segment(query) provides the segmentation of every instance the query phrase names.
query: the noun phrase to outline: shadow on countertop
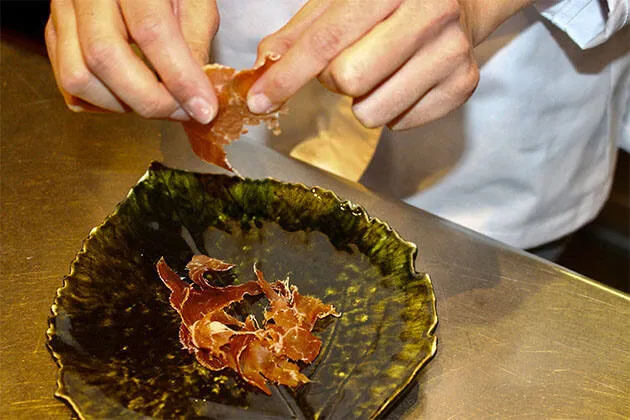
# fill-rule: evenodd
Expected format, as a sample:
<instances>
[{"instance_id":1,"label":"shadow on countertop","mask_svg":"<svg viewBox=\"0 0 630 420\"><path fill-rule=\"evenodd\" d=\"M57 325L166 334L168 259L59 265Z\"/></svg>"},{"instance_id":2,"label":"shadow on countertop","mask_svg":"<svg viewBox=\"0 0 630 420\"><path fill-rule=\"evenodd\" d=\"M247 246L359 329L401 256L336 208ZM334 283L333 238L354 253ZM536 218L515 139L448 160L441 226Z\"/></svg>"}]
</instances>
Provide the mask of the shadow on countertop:
<instances>
[{"instance_id":1,"label":"shadow on countertop","mask_svg":"<svg viewBox=\"0 0 630 420\"><path fill-rule=\"evenodd\" d=\"M0 17L1 21L0 26L3 38L7 37L13 41L28 44L32 47L35 47L43 53L45 53L44 38L44 28L47 21L50 9L50 1L36 0L31 0L27 1L21 0L2 0L0 3Z\"/></svg>"},{"instance_id":2,"label":"shadow on countertop","mask_svg":"<svg viewBox=\"0 0 630 420\"><path fill-rule=\"evenodd\" d=\"M592 222L576 232L572 237L567 247L557 262L561 265L600 282L626 292L630 292L630 154L620 150L618 157L616 171L610 197L598 217Z\"/></svg>"}]
</instances>

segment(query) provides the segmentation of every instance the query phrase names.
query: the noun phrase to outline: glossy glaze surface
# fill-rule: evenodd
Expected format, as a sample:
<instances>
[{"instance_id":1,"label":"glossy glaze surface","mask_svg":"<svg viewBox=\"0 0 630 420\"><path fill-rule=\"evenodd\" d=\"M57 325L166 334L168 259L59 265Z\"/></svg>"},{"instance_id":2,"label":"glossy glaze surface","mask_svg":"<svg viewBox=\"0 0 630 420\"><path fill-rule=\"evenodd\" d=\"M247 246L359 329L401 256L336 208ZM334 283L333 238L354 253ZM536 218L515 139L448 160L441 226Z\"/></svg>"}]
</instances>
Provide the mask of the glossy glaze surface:
<instances>
[{"instance_id":1,"label":"glossy glaze surface","mask_svg":"<svg viewBox=\"0 0 630 420\"><path fill-rule=\"evenodd\" d=\"M228 416L277 416L289 418L317 418L374 417L385 411L435 351L435 300L429 276L416 273L412 265L417 247L405 241L381 221L370 218L362 208L340 200L330 191L270 180L254 181L220 175L188 173L153 164L148 173L106 221L91 232L56 297L49 333L49 344L61 368L59 395L69 402L82 418L106 418L128 416L207 418L221 412ZM288 278L305 294L317 296L334 305L343 315L320 326L318 334L325 344L316 360L302 370L312 381L296 390L275 388L271 398L249 386L229 371L213 372L202 367L190 354L183 350L178 338L180 318L167 301L170 294L156 274L155 263L162 255L183 277L185 264L198 252L236 263L235 275L244 281L252 279L254 262L270 280ZM262 301L252 300L241 309L246 313L262 313Z\"/></svg>"}]
</instances>

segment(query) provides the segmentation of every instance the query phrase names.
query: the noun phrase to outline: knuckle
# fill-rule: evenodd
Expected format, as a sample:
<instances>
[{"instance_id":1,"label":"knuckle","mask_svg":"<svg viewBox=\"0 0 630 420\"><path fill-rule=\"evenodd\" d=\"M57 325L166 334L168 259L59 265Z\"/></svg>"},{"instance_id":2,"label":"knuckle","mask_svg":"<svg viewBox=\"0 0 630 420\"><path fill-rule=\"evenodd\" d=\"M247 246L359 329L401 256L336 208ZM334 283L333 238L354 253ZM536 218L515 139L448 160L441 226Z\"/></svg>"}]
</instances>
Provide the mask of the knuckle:
<instances>
[{"instance_id":1,"label":"knuckle","mask_svg":"<svg viewBox=\"0 0 630 420\"><path fill-rule=\"evenodd\" d=\"M474 91L477 87L480 81L480 71L477 65L475 64L474 64L471 69L470 74L470 84L471 86Z\"/></svg>"},{"instance_id":2,"label":"knuckle","mask_svg":"<svg viewBox=\"0 0 630 420\"><path fill-rule=\"evenodd\" d=\"M268 50L270 44L266 36L265 38L262 39L257 48L257 52L259 56L260 55L266 53Z\"/></svg>"},{"instance_id":3,"label":"knuckle","mask_svg":"<svg viewBox=\"0 0 630 420\"><path fill-rule=\"evenodd\" d=\"M117 47L111 40L104 38L94 37L89 39L83 53L86 64L92 70L98 72L110 68L115 62L115 58Z\"/></svg>"},{"instance_id":4,"label":"knuckle","mask_svg":"<svg viewBox=\"0 0 630 420\"><path fill-rule=\"evenodd\" d=\"M442 12L440 16L442 20L446 22L459 21L461 14L461 10L459 0L444 0L442 4L443 4L443 8Z\"/></svg>"},{"instance_id":5,"label":"knuckle","mask_svg":"<svg viewBox=\"0 0 630 420\"><path fill-rule=\"evenodd\" d=\"M91 76L87 69L74 68L70 69L61 67L59 74L59 82L62 89L73 96L82 96L90 82Z\"/></svg>"},{"instance_id":6,"label":"knuckle","mask_svg":"<svg viewBox=\"0 0 630 420\"><path fill-rule=\"evenodd\" d=\"M454 22L440 29L439 40L438 38L439 46L439 54L444 61L451 64L451 68L455 68L463 63L470 61L473 48L471 40L460 24Z\"/></svg>"},{"instance_id":7,"label":"knuckle","mask_svg":"<svg viewBox=\"0 0 630 420\"><path fill-rule=\"evenodd\" d=\"M461 28L458 27L456 31L449 37L450 43L448 50L450 51L450 55L449 59L453 61L458 63L465 62L470 60L470 56L472 49L472 45L468 37Z\"/></svg>"},{"instance_id":8,"label":"knuckle","mask_svg":"<svg viewBox=\"0 0 630 420\"><path fill-rule=\"evenodd\" d=\"M164 20L158 15L149 12L144 18L134 25L130 25L131 34L135 41L142 45L150 44L166 34L167 28Z\"/></svg>"},{"instance_id":9,"label":"knuckle","mask_svg":"<svg viewBox=\"0 0 630 420\"><path fill-rule=\"evenodd\" d=\"M435 11L428 23L419 27L420 32L416 35L421 38L424 38L433 34L454 23L459 24L461 12L458 0L443 0L439 9Z\"/></svg>"},{"instance_id":10,"label":"knuckle","mask_svg":"<svg viewBox=\"0 0 630 420\"><path fill-rule=\"evenodd\" d=\"M454 107L458 107L468 100L475 90L479 82L480 77L478 67L473 64L467 68L453 80L450 90L444 92L446 100L454 105Z\"/></svg>"},{"instance_id":11,"label":"knuckle","mask_svg":"<svg viewBox=\"0 0 630 420\"><path fill-rule=\"evenodd\" d=\"M219 29L221 20L219 12L218 7L215 2L213 2L213 6L210 10L210 22L209 33L214 37L217 33Z\"/></svg>"},{"instance_id":12,"label":"knuckle","mask_svg":"<svg viewBox=\"0 0 630 420\"><path fill-rule=\"evenodd\" d=\"M266 49L267 48L274 44L274 40L278 40L282 38L280 38L271 34L264 37L263 37L258 46L258 50L259 52Z\"/></svg>"},{"instance_id":13,"label":"knuckle","mask_svg":"<svg viewBox=\"0 0 630 420\"><path fill-rule=\"evenodd\" d=\"M338 26L330 25L320 28L314 31L309 38L309 46L316 56L318 58L323 62L327 62L334 58L340 51L343 46L343 29Z\"/></svg>"},{"instance_id":14,"label":"knuckle","mask_svg":"<svg viewBox=\"0 0 630 420\"><path fill-rule=\"evenodd\" d=\"M460 91L466 99L471 96L476 89L479 83L480 77L480 72L478 66L474 64L472 64L464 76L460 87Z\"/></svg>"},{"instance_id":15,"label":"knuckle","mask_svg":"<svg viewBox=\"0 0 630 420\"><path fill-rule=\"evenodd\" d=\"M339 92L352 97L359 97L366 93L364 86L362 73L360 69L358 69L356 65L345 62L341 62L339 63L333 62L329 74L329 78L331 79L332 83Z\"/></svg>"},{"instance_id":16,"label":"knuckle","mask_svg":"<svg viewBox=\"0 0 630 420\"><path fill-rule=\"evenodd\" d=\"M445 31L452 31L453 28L460 29L460 19L461 13L458 1L456 0L444 0L443 5L440 9L434 12L425 24L415 26L412 30L412 36L415 38L416 42L421 44L425 42L429 39L437 37L441 33Z\"/></svg>"},{"instance_id":17,"label":"knuckle","mask_svg":"<svg viewBox=\"0 0 630 420\"><path fill-rule=\"evenodd\" d=\"M45 26L44 32L46 43L50 44L51 43L53 42L53 39L55 32L54 24L52 18L53 17L49 18Z\"/></svg>"},{"instance_id":18,"label":"knuckle","mask_svg":"<svg viewBox=\"0 0 630 420\"><path fill-rule=\"evenodd\" d=\"M471 50L465 48L461 46L451 46L451 48L448 48L448 52L445 52L444 60L449 68L455 70L464 66L468 66L470 62L471 58Z\"/></svg>"},{"instance_id":19,"label":"knuckle","mask_svg":"<svg viewBox=\"0 0 630 420\"><path fill-rule=\"evenodd\" d=\"M271 53L279 54L283 54L285 52L291 47L292 43L290 40L282 36L272 35L264 37L258 47L258 53L259 55Z\"/></svg>"}]
</instances>

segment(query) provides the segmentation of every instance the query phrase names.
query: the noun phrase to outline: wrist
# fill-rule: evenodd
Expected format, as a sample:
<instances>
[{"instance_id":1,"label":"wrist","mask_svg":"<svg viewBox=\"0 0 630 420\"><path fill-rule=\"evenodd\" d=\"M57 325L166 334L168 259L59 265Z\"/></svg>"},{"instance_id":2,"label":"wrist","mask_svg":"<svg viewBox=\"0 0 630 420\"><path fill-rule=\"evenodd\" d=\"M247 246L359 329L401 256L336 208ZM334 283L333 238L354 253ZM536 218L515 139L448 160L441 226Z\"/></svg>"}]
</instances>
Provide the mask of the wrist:
<instances>
[{"instance_id":1,"label":"wrist","mask_svg":"<svg viewBox=\"0 0 630 420\"><path fill-rule=\"evenodd\" d=\"M536 0L459 0L460 6L462 10L462 23L468 31L474 46L476 46L484 40L506 20L521 10L534 3Z\"/></svg>"}]
</instances>

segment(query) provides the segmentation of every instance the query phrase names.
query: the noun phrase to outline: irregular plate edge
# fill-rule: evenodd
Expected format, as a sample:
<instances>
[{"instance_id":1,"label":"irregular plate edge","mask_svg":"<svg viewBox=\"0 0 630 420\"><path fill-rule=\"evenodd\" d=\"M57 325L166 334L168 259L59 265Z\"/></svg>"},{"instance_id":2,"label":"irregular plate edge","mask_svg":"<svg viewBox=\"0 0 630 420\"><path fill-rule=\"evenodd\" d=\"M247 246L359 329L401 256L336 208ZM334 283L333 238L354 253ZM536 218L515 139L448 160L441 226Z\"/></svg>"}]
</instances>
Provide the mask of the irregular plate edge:
<instances>
[{"instance_id":1,"label":"irregular plate edge","mask_svg":"<svg viewBox=\"0 0 630 420\"><path fill-rule=\"evenodd\" d=\"M416 365L412 372L404 383L400 385L388 399L384 401L370 417L370 419L377 419L388 411L398 400L402 395L412 384L417 377L420 371L435 355L437 351L437 336L434 334L438 324L438 321L435 295L429 275L425 273L422 275L427 279L428 283L427 283L431 291L431 307L433 315L432 318L432 322L426 336L422 339L429 341L431 345L429 353L421 360Z\"/></svg>"},{"instance_id":2,"label":"irregular plate edge","mask_svg":"<svg viewBox=\"0 0 630 420\"><path fill-rule=\"evenodd\" d=\"M70 265L70 270L68 274L64 276L62 286L57 288L55 298L51 307L51 315L48 319L48 327L46 331L46 346L58 366L57 379L57 388L53 396L62 399L69 404L80 419L85 420L86 418L80 410L78 405L68 393L64 381L64 376L66 368L63 363L62 356L54 350L51 343L56 333L55 321L59 314L58 310L60 297L70 286L68 281L75 273L75 269L81 256L86 253L86 246L97 231L104 225L118 212L119 203L113 212L100 224L92 228L83 242L80 250L75 256Z\"/></svg>"},{"instance_id":3,"label":"irregular plate edge","mask_svg":"<svg viewBox=\"0 0 630 420\"><path fill-rule=\"evenodd\" d=\"M55 320L58 316L59 299L62 295L70 286L68 280L75 275L77 265L80 259L87 251L87 245L99 230L109 222L111 218L115 217L123 203L132 195L137 186L146 181L149 177L152 170L152 164L128 192L126 196L115 206L113 211L99 224L93 227L83 241L80 249L72 260L69 265L69 272L63 278L62 286L57 288L53 302L50 309L51 313L47 320L48 327L46 331L46 347L51 354L58 367L57 378L57 388L54 393L54 396L63 400L67 403L81 420L87 419L80 410L78 405L68 393L63 381L66 368L63 363L61 354L57 353L52 347L51 343L56 333Z\"/></svg>"},{"instance_id":4,"label":"irregular plate edge","mask_svg":"<svg viewBox=\"0 0 630 420\"><path fill-rule=\"evenodd\" d=\"M418 361L412 372L404 382L368 418L373 419L378 418L391 408L401 395L413 382L422 368L437 353L437 338L434 334L438 323L435 292L429 274L416 271L415 262L418 250L417 245L402 238L399 233L386 222L377 217L370 216L366 209L348 200L342 200L334 191L318 187L309 187L302 183L290 182L285 182L269 177L259 180L243 177L238 175L234 177L249 182L270 182L298 187L308 191L314 188L331 194L340 204L344 204L360 209L369 222L382 224L389 231L402 243L408 247L410 255L410 272L423 278L430 292L431 324L426 334L422 339L430 342L430 351L422 360ZM136 188L147 180L152 172L169 171L187 173L204 176L230 176L222 174L202 174L190 171L169 168L157 161L152 161L147 170L129 191L125 198L118 203L112 212L99 224L91 229L71 263L69 273L64 276L62 286L57 288L54 301L51 307L51 316L47 319L48 327L46 331L46 346L58 366L57 379L57 387L54 396L63 400L69 404L78 417L82 420L86 419L76 403L68 393L63 381L65 370L61 354L55 352L51 345L51 341L56 334L55 321L58 315L59 298L69 286L68 279L74 275L79 259L86 253L88 244L95 234L117 214L121 206L133 193Z\"/></svg>"}]
</instances>

